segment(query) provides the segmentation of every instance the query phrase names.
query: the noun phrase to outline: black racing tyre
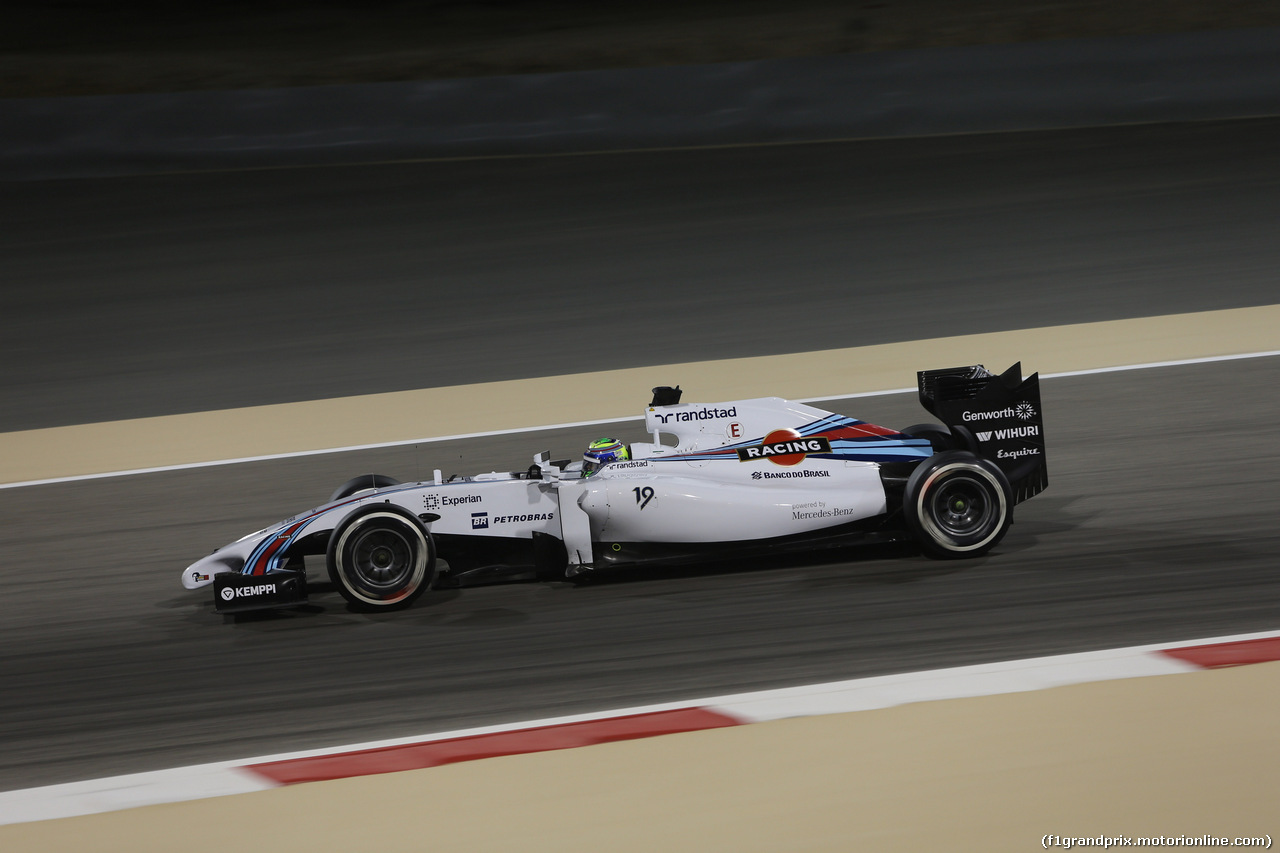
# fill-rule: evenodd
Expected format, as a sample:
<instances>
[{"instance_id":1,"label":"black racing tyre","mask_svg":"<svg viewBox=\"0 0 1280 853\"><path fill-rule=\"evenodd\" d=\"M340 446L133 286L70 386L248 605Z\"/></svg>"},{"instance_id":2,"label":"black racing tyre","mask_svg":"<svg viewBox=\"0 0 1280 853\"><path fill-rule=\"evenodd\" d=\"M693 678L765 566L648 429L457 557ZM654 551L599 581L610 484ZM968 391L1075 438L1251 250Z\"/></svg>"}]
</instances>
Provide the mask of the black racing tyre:
<instances>
[{"instance_id":1,"label":"black racing tyre","mask_svg":"<svg viewBox=\"0 0 1280 853\"><path fill-rule=\"evenodd\" d=\"M975 454L979 453L977 438L973 432L963 425L957 424L950 427L950 431L953 438L953 448L959 450L966 450Z\"/></svg>"},{"instance_id":2,"label":"black racing tyre","mask_svg":"<svg viewBox=\"0 0 1280 853\"><path fill-rule=\"evenodd\" d=\"M941 452L949 450L966 450L972 453L978 453L978 446L976 437L970 430L962 425L956 425L949 427L934 423L926 423L909 426L899 431L917 438L927 438L931 443L935 452Z\"/></svg>"},{"instance_id":3,"label":"black racing tyre","mask_svg":"<svg viewBox=\"0 0 1280 853\"><path fill-rule=\"evenodd\" d=\"M901 433L917 438L921 438L929 440L935 452L942 452L946 450L954 449L954 442L950 430L946 426L935 423L923 423L909 426L900 430Z\"/></svg>"},{"instance_id":4,"label":"black racing tyre","mask_svg":"<svg viewBox=\"0 0 1280 853\"><path fill-rule=\"evenodd\" d=\"M350 496L360 491L379 488L387 486L399 485L400 481L389 476L378 474L364 474L353 478L342 485L330 496L329 502L334 502Z\"/></svg>"},{"instance_id":5,"label":"black racing tyre","mask_svg":"<svg viewBox=\"0 0 1280 853\"><path fill-rule=\"evenodd\" d=\"M362 507L347 517L331 534L327 552L328 576L346 600L358 609L383 610L407 607L430 587L435 575L436 564L434 544L429 532L411 513L394 505L383 503Z\"/></svg>"},{"instance_id":6,"label":"black racing tyre","mask_svg":"<svg viewBox=\"0 0 1280 853\"><path fill-rule=\"evenodd\" d=\"M918 466L909 478L904 495L904 512L908 528L924 553L935 558L959 558L981 556L1000 542L1012 521L1013 500L1010 486L1002 471L993 463L965 451L949 451L935 455Z\"/></svg>"}]
</instances>

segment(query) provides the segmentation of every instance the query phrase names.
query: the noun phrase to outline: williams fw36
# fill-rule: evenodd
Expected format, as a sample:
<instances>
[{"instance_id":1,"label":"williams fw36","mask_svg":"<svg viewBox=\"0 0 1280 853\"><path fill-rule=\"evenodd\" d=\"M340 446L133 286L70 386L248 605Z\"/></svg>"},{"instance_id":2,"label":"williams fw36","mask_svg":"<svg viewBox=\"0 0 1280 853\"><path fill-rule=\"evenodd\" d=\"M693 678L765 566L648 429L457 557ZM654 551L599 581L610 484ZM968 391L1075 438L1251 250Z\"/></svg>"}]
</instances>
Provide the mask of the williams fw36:
<instances>
[{"instance_id":1,"label":"williams fw36","mask_svg":"<svg viewBox=\"0 0 1280 853\"><path fill-rule=\"evenodd\" d=\"M893 430L777 397L699 404L680 403L680 388L658 387L645 413L646 440L626 443L611 438L593 442L581 459L554 461L540 452L527 470L445 478L437 470L432 480L405 484L384 475L364 474L341 486L326 503L241 538L185 568L181 580L188 589L211 587L219 613L293 606L307 602L306 557L324 558L331 582L354 608L372 610L406 607L430 588L497 576L576 581L637 566L692 564L711 560L848 546L856 543L912 540L924 554L938 558L977 557L998 545L1012 521L1014 507L1047 487L1047 473L1038 374L1024 379L1018 364L999 376L977 366L919 372L920 402L939 422Z\"/></svg>"}]
</instances>

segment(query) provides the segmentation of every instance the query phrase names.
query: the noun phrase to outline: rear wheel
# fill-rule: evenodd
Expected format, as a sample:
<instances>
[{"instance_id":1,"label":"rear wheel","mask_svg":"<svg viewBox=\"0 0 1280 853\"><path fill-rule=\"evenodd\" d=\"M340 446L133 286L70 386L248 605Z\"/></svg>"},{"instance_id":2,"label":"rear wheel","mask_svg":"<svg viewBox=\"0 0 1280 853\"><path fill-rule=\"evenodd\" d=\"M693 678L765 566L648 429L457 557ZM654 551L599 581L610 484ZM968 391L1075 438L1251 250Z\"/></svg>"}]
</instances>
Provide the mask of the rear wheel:
<instances>
[{"instance_id":1,"label":"rear wheel","mask_svg":"<svg viewBox=\"0 0 1280 853\"><path fill-rule=\"evenodd\" d=\"M435 552L431 537L420 521L404 510L389 504L379 504L353 512L331 535L327 553L327 565L330 578L347 601L361 609L394 609L408 606L430 587L435 571Z\"/></svg>"},{"instance_id":2,"label":"rear wheel","mask_svg":"<svg viewBox=\"0 0 1280 853\"><path fill-rule=\"evenodd\" d=\"M924 438L929 440L935 452L939 453L949 450L967 450L973 453L978 453L978 445L975 435L967 428L961 425L956 425L949 427L934 423L925 423L909 426L899 431L903 433L918 438Z\"/></svg>"},{"instance_id":3,"label":"rear wheel","mask_svg":"<svg viewBox=\"0 0 1280 853\"><path fill-rule=\"evenodd\" d=\"M1011 489L1003 473L991 462L964 451L951 451L937 454L919 465L909 478L904 496L904 511L909 529L925 553L938 558L974 557L986 553L1002 539L1012 521Z\"/></svg>"},{"instance_id":4,"label":"rear wheel","mask_svg":"<svg viewBox=\"0 0 1280 853\"><path fill-rule=\"evenodd\" d=\"M909 426L898 431L914 438L920 438L929 440L935 452L940 452L954 448L951 431L944 425L933 423L924 423Z\"/></svg>"}]
</instances>

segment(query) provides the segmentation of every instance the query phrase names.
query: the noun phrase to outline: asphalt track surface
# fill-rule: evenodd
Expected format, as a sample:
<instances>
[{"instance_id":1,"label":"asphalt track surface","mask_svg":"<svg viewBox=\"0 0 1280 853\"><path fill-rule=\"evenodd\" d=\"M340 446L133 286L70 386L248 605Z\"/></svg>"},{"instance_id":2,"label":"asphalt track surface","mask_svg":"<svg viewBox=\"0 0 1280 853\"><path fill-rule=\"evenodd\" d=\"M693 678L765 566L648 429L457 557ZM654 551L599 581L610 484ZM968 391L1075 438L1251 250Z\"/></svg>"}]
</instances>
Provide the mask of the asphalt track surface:
<instances>
[{"instance_id":1,"label":"asphalt track surface","mask_svg":"<svg viewBox=\"0 0 1280 853\"><path fill-rule=\"evenodd\" d=\"M0 194L0 281L3 287L0 431L647 365L820 350L1018 328L1274 303L1280 118L1249 121L900 140L7 184Z\"/></svg>"},{"instance_id":2,"label":"asphalt track surface","mask_svg":"<svg viewBox=\"0 0 1280 853\"><path fill-rule=\"evenodd\" d=\"M7 192L5 255L5 333L27 348L46 330L48 362L15 348L4 385L33 408L5 429L257 402L280 392L278 372L300 367L308 354L331 366L352 357L331 383L295 389L299 397L379 390L358 381L376 375L399 388L581 368L799 350L966 332L1274 302L1276 165L1265 154L1280 124L1265 122L930 140L891 145L876 143L548 160L49 183L21 188L44 231L19 223ZM400 614L354 615L330 592L306 610L232 622L213 614L210 599L179 589L178 570L204 551L321 499L352 474L376 469L402 478L524 466L534 449L572 453L599 427L15 489L1 492L0 790L250 755L832 679L1275 628L1280 609L1275 564L1280 486L1274 396L1280 361L1275 357L1046 380L1044 389L1051 489L1019 509L1016 526L992 556L946 564L891 548L793 562L708 567L585 586L514 584L439 592ZM477 181L474 170L562 171L557 208L578 224L502 215L511 204L476 202L499 221L486 233L477 217L454 231L454 262L510 281L511 301L443 287L433 299L476 311L440 349L404 318L418 296L396 300L388 267L367 268L377 242L409 277L410 215L426 174L482 195L512 196L519 188ZM910 395L834 403L831 407L894 427L925 419ZM289 325L271 342L266 319L318 289L329 301L296 308L325 323ZM597 308L594 271L635 280L619 309ZM734 174L710 195L663 173L627 170L643 157L666 162L687 182ZM291 270L280 290L229 280L272 266ZM337 248L360 246L367 278L345 282ZM153 206L157 193L206 221L198 230ZM821 179L820 157L835 157L866 180ZM136 338L135 313L157 325L150 346ZM221 322L258 302L250 330ZM374 177L389 195L374 204L364 192ZM522 343L493 349L494 327ZM327 284L307 284L305 273L329 270ZM623 319L602 331L594 321L611 312ZM408 366L379 370L400 349ZM740 210L717 194L737 190ZM19 383L13 360L34 373ZM187 287L165 287L182 270ZM194 204L202 191L222 204Z\"/></svg>"}]
</instances>

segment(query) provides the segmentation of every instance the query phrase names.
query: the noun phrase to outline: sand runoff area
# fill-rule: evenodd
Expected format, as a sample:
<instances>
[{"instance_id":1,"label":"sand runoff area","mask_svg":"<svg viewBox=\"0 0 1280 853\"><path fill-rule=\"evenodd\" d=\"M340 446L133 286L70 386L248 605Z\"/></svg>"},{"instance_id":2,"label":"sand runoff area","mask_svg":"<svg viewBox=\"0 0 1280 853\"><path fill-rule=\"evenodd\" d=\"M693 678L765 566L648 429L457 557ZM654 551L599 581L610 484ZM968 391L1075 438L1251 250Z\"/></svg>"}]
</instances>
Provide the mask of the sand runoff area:
<instances>
[{"instance_id":1,"label":"sand runoff area","mask_svg":"<svg viewBox=\"0 0 1280 853\"><path fill-rule=\"evenodd\" d=\"M16 851L223 851L229 849L285 851L794 851L1006 851L1062 848L1067 839L1180 838L1274 838L1279 828L1280 742L1274 720L1280 696L1280 662L1074 685L1025 693L925 702L881 710L798 718L557 751L494 758L421 770L291 786L263 792L0 828L0 849Z\"/></svg>"}]
</instances>

